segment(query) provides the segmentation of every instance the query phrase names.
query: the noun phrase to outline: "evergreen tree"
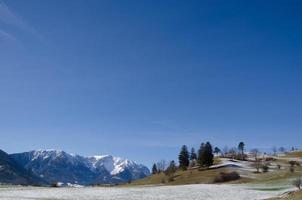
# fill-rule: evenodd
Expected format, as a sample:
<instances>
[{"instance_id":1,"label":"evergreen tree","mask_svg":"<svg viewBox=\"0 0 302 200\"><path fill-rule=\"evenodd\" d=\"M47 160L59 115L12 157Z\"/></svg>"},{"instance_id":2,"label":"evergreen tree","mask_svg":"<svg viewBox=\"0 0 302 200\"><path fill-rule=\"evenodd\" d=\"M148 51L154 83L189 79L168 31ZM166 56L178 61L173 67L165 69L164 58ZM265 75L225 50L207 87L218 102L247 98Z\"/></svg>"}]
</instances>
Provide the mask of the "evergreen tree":
<instances>
[{"instance_id":1,"label":"evergreen tree","mask_svg":"<svg viewBox=\"0 0 302 200\"><path fill-rule=\"evenodd\" d=\"M152 170L152 174L157 174L158 172L158 170L156 164L153 164Z\"/></svg>"},{"instance_id":2,"label":"evergreen tree","mask_svg":"<svg viewBox=\"0 0 302 200\"><path fill-rule=\"evenodd\" d=\"M178 157L179 161L179 165L180 169L185 170L186 170L189 165L189 153L186 145L183 145L181 149L180 153Z\"/></svg>"},{"instance_id":3,"label":"evergreen tree","mask_svg":"<svg viewBox=\"0 0 302 200\"><path fill-rule=\"evenodd\" d=\"M172 160L169 165L167 169L165 171L165 175L168 176L168 182L174 181L174 175L177 169L177 168L174 161Z\"/></svg>"},{"instance_id":4,"label":"evergreen tree","mask_svg":"<svg viewBox=\"0 0 302 200\"><path fill-rule=\"evenodd\" d=\"M204 165L208 167L209 166L213 165L214 159L214 157L212 147L210 143L211 142L207 142L205 145L205 152Z\"/></svg>"},{"instance_id":5,"label":"evergreen tree","mask_svg":"<svg viewBox=\"0 0 302 200\"><path fill-rule=\"evenodd\" d=\"M221 152L221 150L217 147L214 148L214 153L217 154Z\"/></svg>"},{"instance_id":6,"label":"evergreen tree","mask_svg":"<svg viewBox=\"0 0 302 200\"><path fill-rule=\"evenodd\" d=\"M190 157L190 161L193 161L197 159L197 153L196 155L195 150L193 147L191 150Z\"/></svg>"},{"instance_id":7,"label":"evergreen tree","mask_svg":"<svg viewBox=\"0 0 302 200\"><path fill-rule=\"evenodd\" d=\"M203 143L202 142L198 151L197 163L201 166L203 166L205 155L204 154L205 148L205 144Z\"/></svg>"},{"instance_id":8,"label":"evergreen tree","mask_svg":"<svg viewBox=\"0 0 302 200\"><path fill-rule=\"evenodd\" d=\"M198 155L198 164L201 166L207 166L207 167L212 165L213 163L213 159L214 157L211 144L208 141L206 144L202 143L199 150Z\"/></svg>"},{"instance_id":9,"label":"evergreen tree","mask_svg":"<svg viewBox=\"0 0 302 200\"><path fill-rule=\"evenodd\" d=\"M244 158L244 154L245 144L242 142L240 142L238 146L238 149L241 153L241 160L245 159Z\"/></svg>"},{"instance_id":10,"label":"evergreen tree","mask_svg":"<svg viewBox=\"0 0 302 200\"><path fill-rule=\"evenodd\" d=\"M168 176L173 176L177 169L176 165L174 160L172 160L169 165L167 169L165 170L165 174Z\"/></svg>"}]
</instances>

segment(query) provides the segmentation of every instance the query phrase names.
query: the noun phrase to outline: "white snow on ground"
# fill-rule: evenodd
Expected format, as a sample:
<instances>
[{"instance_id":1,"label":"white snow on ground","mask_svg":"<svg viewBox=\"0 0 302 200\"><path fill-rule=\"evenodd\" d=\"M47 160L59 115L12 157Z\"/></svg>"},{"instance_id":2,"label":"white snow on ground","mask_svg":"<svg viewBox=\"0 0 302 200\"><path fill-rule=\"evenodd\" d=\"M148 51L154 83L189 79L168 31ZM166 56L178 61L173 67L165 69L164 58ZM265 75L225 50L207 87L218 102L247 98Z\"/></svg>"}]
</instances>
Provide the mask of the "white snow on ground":
<instances>
[{"instance_id":1,"label":"white snow on ground","mask_svg":"<svg viewBox=\"0 0 302 200\"><path fill-rule=\"evenodd\" d=\"M83 188L49 188L27 187L0 187L0 200L78 200L153 200L182 200L186 199L193 200L259 200L281 195L286 190L280 191L262 191L249 189L246 185L224 185L202 184L196 185L174 186L150 186L140 187L118 188L85 187Z\"/></svg>"},{"instance_id":2,"label":"white snow on ground","mask_svg":"<svg viewBox=\"0 0 302 200\"><path fill-rule=\"evenodd\" d=\"M236 167L240 168L244 167L243 163L235 161L233 161L230 159L224 158L219 159L222 161L219 164L210 166L210 168L215 169L215 168L226 167Z\"/></svg>"},{"instance_id":3,"label":"white snow on ground","mask_svg":"<svg viewBox=\"0 0 302 200\"><path fill-rule=\"evenodd\" d=\"M209 168L213 169L225 167L228 167L237 168L241 170L250 171L255 171L255 170L252 166L251 168L251 163L247 161L232 160L227 158L220 158L220 163L216 165L213 165Z\"/></svg>"}]
</instances>

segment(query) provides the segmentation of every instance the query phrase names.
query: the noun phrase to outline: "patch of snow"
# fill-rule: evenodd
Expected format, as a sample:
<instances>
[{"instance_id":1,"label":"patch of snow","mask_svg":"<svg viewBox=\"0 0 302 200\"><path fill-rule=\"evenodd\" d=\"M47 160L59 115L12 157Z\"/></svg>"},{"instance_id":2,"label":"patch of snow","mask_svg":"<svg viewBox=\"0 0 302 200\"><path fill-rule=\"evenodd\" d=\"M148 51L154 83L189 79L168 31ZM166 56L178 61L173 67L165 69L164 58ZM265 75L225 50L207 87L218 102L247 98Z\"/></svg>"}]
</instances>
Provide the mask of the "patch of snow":
<instances>
[{"instance_id":1,"label":"patch of snow","mask_svg":"<svg viewBox=\"0 0 302 200\"><path fill-rule=\"evenodd\" d=\"M221 163L220 163L216 165L212 165L210 168L214 169L219 168L226 167L237 168L241 170L248 171L254 171L254 168L251 167L251 163L247 161L234 160L226 158L221 158Z\"/></svg>"},{"instance_id":2,"label":"patch of snow","mask_svg":"<svg viewBox=\"0 0 302 200\"><path fill-rule=\"evenodd\" d=\"M85 187L83 186L78 184L74 184L68 183L67 184L68 187L73 187L78 188Z\"/></svg>"},{"instance_id":3,"label":"patch of snow","mask_svg":"<svg viewBox=\"0 0 302 200\"><path fill-rule=\"evenodd\" d=\"M205 184L200 184L196 185L174 186L150 186L138 187L120 188L110 187L106 188L100 187L80 187L72 188L68 187L58 188L23 187L6 187L0 188L0 195L2 200L25 200L48 199L54 199L75 200L73 199L84 200L128 200L165 200L169 199L178 200L190 199L199 200L257 200L279 196L289 190L271 191L266 191L250 188L246 185L227 185Z\"/></svg>"},{"instance_id":4,"label":"patch of snow","mask_svg":"<svg viewBox=\"0 0 302 200\"><path fill-rule=\"evenodd\" d=\"M59 187L63 186L65 184L62 182L58 182L57 185Z\"/></svg>"}]
</instances>

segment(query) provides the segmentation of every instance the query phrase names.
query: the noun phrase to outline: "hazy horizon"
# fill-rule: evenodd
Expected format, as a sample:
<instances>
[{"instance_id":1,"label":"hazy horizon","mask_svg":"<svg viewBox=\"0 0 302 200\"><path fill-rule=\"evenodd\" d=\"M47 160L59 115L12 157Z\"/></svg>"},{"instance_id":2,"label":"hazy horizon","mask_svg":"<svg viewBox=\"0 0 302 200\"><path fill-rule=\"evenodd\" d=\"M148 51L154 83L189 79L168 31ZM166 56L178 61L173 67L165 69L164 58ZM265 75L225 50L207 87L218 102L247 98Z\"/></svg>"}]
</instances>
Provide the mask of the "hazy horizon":
<instances>
[{"instance_id":1,"label":"hazy horizon","mask_svg":"<svg viewBox=\"0 0 302 200\"><path fill-rule=\"evenodd\" d=\"M240 141L246 142L246 148L270 149L274 146L295 147L301 148L302 95L301 91L302 81L301 55L302 49L302 17L301 13L302 1L254 1L249 3L237 1L189 1L119 1L77 0L73 1L45 0L10 1L0 0L0 122L1 149L9 153L22 152L37 149L60 149L67 152L87 156L108 154L129 159L148 165L161 159L174 160L182 144L198 148L201 142L209 141L215 146L223 146L236 147Z\"/></svg>"}]
</instances>

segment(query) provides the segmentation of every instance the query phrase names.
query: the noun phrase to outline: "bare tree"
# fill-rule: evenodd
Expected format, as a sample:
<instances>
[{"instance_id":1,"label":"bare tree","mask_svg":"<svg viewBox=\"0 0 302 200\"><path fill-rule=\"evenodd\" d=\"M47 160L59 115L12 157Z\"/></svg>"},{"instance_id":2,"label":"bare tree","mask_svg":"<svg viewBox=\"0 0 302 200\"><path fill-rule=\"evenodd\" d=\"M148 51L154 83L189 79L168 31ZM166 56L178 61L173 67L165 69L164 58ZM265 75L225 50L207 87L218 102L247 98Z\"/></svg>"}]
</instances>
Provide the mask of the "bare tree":
<instances>
[{"instance_id":1,"label":"bare tree","mask_svg":"<svg viewBox=\"0 0 302 200\"><path fill-rule=\"evenodd\" d=\"M252 165L252 166L256 168L258 174L259 172L259 170L262 166L262 162L258 159L257 160L256 159Z\"/></svg>"},{"instance_id":2,"label":"bare tree","mask_svg":"<svg viewBox=\"0 0 302 200\"><path fill-rule=\"evenodd\" d=\"M283 147L280 147L279 150L279 152L283 153L287 150Z\"/></svg>"},{"instance_id":3,"label":"bare tree","mask_svg":"<svg viewBox=\"0 0 302 200\"><path fill-rule=\"evenodd\" d=\"M157 163L157 169L159 173L162 172L164 172L166 168L166 161L163 159L158 162Z\"/></svg>"},{"instance_id":4,"label":"bare tree","mask_svg":"<svg viewBox=\"0 0 302 200\"><path fill-rule=\"evenodd\" d=\"M223 157L227 157L225 156L227 155L229 150L228 146L224 146L222 151Z\"/></svg>"},{"instance_id":5,"label":"bare tree","mask_svg":"<svg viewBox=\"0 0 302 200\"><path fill-rule=\"evenodd\" d=\"M230 149L228 153L228 154L232 159L236 159L235 158L237 154L237 149L234 147Z\"/></svg>"},{"instance_id":6,"label":"bare tree","mask_svg":"<svg viewBox=\"0 0 302 200\"><path fill-rule=\"evenodd\" d=\"M274 157L275 156L277 156L277 147L275 145L272 149Z\"/></svg>"},{"instance_id":7,"label":"bare tree","mask_svg":"<svg viewBox=\"0 0 302 200\"><path fill-rule=\"evenodd\" d=\"M293 185L296 186L300 191L302 184L302 180L300 176L298 179L297 177L297 179L293 181Z\"/></svg>"},{"instance_id":8,"label":"bare tree","mask_svg":"<svg viewBox=\"0 0 302 200\"><path fill-rule=\"evenodd\" d=\"M172 160L167 168L164 172L167 177L168 175L168 180L169 182L174 181L174 175L177 170L177 168L175 164L175 161Z\"/></svg>"},{"instance_id":9,"label":"bare tree","mask_svg":"<svg viewBox=\"0 0 302 200\"><path fill-rule=\"evenodd\" d=\"M262 171L263 173L267 173L269 170L269 163L265 163L267 164L263 164L261 165Z\"/></svg>"},{"instance_id":10,"label":"bare tree","mask_svg":"<svg viewBox=\"0 0 302 200\"><path fill-rule=\"evenodd\" d=\"M258 159L258 155L259 157L260 151L256 148L252 149L250 152L251 154L255 159L256 162Z\"/></svg>"},{"instance_id":11,"label":"bare tree","mask_svg":"<svg viewBox=\"0 0 302 200\"><path fill-rule=\"evenodd\" d=\"M259 169L262 167L262 163L260 159L258 157L260 153L260 151L256 148L255 148L251 150L250 153L254 158L255 160L253 164L254 168L255 167L257 171L257 173L259 173Z\"/></svg>"}]
</instances>

